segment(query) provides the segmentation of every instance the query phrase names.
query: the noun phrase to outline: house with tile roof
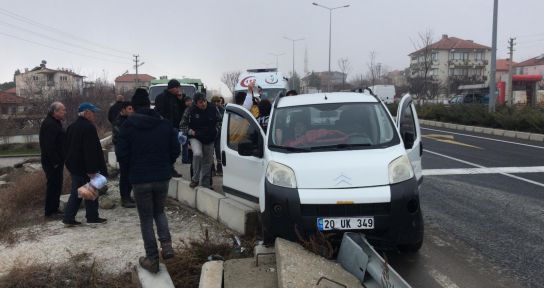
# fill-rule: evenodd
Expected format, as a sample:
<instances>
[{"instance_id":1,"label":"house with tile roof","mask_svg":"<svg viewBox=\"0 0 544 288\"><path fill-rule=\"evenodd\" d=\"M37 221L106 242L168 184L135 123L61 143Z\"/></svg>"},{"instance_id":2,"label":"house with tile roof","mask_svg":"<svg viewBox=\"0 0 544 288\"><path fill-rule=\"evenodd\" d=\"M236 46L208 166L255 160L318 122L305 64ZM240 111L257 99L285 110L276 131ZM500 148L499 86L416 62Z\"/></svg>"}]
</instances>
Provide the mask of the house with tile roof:
<instances>
[{"instance_id":1,"label":"house with tile roof","mask_svg":"<svg viewBox=\"0 0 544 288\"><path fill-rule=\"evenodd\" d=\"M447 88L448 94L454 93L458 86L469 84L487 84L490 71L491 47L476 43L471 40L466 40L442 34L442 38L438 41L409 54L410 58L410 73L409 77L413 78L417 77L421 77L425 74L435 82L440 84Z\"/></svg>"},{"instance_id":2,"label":"house with tile roof","mask_svg":"<svg viewBox=\"0 0 544 288\"><path fill-rule=\"evenodd\" d=\"M79 75L68 69L51 69L45 66L47 62L43 60L40 65L30 70L26 68L24 73L18 73L15 75L16 91L16 96L28 99L47 99L49 100L64 97L71 95L81 95L83 88L83 80L84 76Z\"/></svg>"},{"instance_id":3,"label":"house with tile roof","mask_svg":"<svg viewBox=\"0 0 544 288\"><path fill-rule=\"evenodd\" d=\"M155 80L156 78L150 75L146 74L125 74L118 76L115 80L115 90L117 94L131 94L136 88L145 86L146 87L150 86L151 80Z\"/></svg>"},{"instance_id":4,"label":"house with tile roof","mask_svg":"<svg viewBox=\"0 0 544 288\"><path fill-rule=\"evenodd\" d=\"M543 75L544 77L544 54L539 55L539 56L526 60L515 65L516 69L516 74L533 75Z\"/></svg>"}]
</instances>

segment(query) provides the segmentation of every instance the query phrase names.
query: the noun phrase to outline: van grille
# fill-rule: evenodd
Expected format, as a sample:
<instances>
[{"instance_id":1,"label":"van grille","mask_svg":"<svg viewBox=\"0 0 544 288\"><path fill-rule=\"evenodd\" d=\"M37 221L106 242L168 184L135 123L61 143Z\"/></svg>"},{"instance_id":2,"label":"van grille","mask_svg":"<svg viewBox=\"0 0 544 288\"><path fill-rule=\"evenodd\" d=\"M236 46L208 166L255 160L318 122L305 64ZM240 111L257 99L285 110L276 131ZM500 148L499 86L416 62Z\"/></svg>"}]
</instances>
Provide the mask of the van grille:
<instances>
[{"instance_id":1,"label":"van grille","mask_svg":"<svg viewBox=\"0 0 544 288\"><path fill-rule=\"evenodd\" d=\"M368 204L306 204L300 205L301 209L301 216L313 216L317 217L328 216L363 216L382 215L386 215L390 214L390 203L370 203Z\"/></svg>"}]
</instances>

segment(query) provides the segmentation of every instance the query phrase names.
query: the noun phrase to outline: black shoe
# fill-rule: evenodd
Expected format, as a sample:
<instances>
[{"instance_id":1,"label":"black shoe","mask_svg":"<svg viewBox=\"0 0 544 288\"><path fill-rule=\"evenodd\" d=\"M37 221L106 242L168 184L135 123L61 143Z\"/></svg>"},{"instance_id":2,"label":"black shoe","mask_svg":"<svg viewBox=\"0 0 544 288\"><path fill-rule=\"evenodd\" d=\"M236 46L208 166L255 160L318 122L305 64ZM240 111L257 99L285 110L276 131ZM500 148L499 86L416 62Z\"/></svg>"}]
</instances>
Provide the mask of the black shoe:
<instances>
[{"instance_id":1,"label":"black shoe","mask_svg":"<svg viewBox=\"0 0 544 288\"><path fill-rule=\"evenodd\" d=\"M95 223L99 224L106 223L107 221L107 219L101 218L100 217L95 219L89 220L87 220L87 223L90 224Z\"/></svg>"},{"instance_id":2,"label":"black shoe","mask_svg":"<svg viewBox=\"0 0 544 288\"><path fill-rule=\"evenodd\" d=\"M121 199L121 206L125 208L135 208L136 206L134 201L130 201L130 199Z\"/></svg>"},{"instance_id":3,"label":"black shoe","mask_svg":"<svg viewBox=\"0 0 544 288\"><path fill-rule=\"evenodd\" d=\"M140 257L139 259L139 263L141 267L154 274L159 272L159 261L158 259L152 260L150 258L144 257Z\"/></svg>"},{"instance_id":4,"label":"black shoe","mask_svg":"<svg viewBox=\"0 0 544 288\"><path fill-rule=\"evenodd\" d=\"M68 220L62 220L62 221L65 225L67 227L73 227L79 225L83 224L82 223L78 221L74 220L66 221Z\"/></svg>"},{"instance_id":5,"label":"black shoe","mask_svg":"<svg viewBox=\"0 0 544 288\"><path fill-rule=\"evenodd\" d=\"M162 252L161 250L162 258L165 260L173 258L175 256L174 251L172 247L172 243L170 242L164 242L166 243L161 243Z\"/></svg>"}]
</instances>

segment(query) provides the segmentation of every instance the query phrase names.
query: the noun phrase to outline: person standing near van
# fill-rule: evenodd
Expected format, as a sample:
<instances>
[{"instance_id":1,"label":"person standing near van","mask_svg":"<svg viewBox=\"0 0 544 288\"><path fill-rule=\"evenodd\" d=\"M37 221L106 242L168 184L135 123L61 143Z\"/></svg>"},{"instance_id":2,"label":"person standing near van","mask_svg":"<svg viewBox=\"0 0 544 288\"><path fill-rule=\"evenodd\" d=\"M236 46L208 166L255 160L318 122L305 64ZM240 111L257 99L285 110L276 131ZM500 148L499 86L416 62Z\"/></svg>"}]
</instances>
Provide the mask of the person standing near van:
<instances>
[{"instance_id":1,"label":"person standing near van","mask_svg":"<svg viewBox=\"0 0 544 288\"><path fill-rule=\"evenodd\" d=\"M182 97L181 90L181 85L179 81L175 79L171 79L167 84L167 88L160 94L156 97L155 102L155 111L163 117L169 121L174 129L179 130L180 122L183 116L184 106L181 97ZM180 173L175 170L174 166L172 166L172 177L183 177Z\"/></svg>"},{"instance_id":2,"label":"person standing near van","mask_svg":"<svg viewBox=\"0 0 544 288\"><path fill-rule=\"evenodd\" d=\"M135 208L135 202L131 196L132 187L129 181L129 176L128 163L123 162L119 162L119 188L121 199L121 206L125 208ZM113 123L112 137L112 141L114 145L115 150L117 150L118 139L121 128L123 124L127 119L134 111L131 102L125 101L121 106L121 110L115 121ZM138 92L142 90L138 89L135 91Z\"/></svg>"},{"instance_id":3,"label":"person standing near van","mask_svg":"<svg viewBox=\"0 0 544 288\"><path fill-rule=\"evenodd\" d=\"M213 170L214 170L217 176L222 176L222 162L220 145L221 137L221 125L218 130L219 130L216 138L214 143L215 153L216 165ZM221 103L221 97L217 96L212 97L212 102L216 107L222 119L223 115L224 115L225 109ZM220 123L222 124L222 120Z\"/></svg>"},{"instance_id":4,"label":"person standing near van","mask_svg":"<svg viewBox=\"0 0 544 288\"><path fill-rule=\"evenodd\" d=\"M52 219L58 218L61 214L59 210L60 198L63 182L64 156L62 151L65 133L61 121L65 120L66 108L61 102L53 102L46 117L43 121L40 128L39 139L41 154L41 164L46 176L47 181L45 203L45 217Z\"/></svg>"},{"instance_id":5,"label":"person standing near van","mask_svg":"<svg viewBox=\"0 0 544 288\"><path fill-rule=\"evenodd\" d=\"M127 119L120 132L116 155L120 162L128 163L129 169L129 180L133 187L140 223L146 256L138 258L140 265L145 269L156 274L159 270L159 254L153 224L155 223L159 240L162 250L162 259L168 259L174 257L174 252L166 215L164 211L166 197L168 192L169 181L171 177L171 167L180 154L180 144L178 140L178 133L167 120L163 119L158 113L150 108L150 101L146 89L138 88L132 99L132 104L135 109L135 113Z\"/></svg>"},{"instance_id":6,"label":"person standing near van","mask_svg":"<svg viewBox=\"0 0 544 288\"><path fill-rule=\"evenodd\" d=\"M181 123L181 129L189 138L193 154L193 176L189 187L193 188L200 184L201 186L210 188L211 170L211 166L213 162L214 142L217 136L221 122L221 117L217 109L214 104L208 102L204 94L197 92L194 96L194 105L186 111Z\"/></svg>"}]
</instances>

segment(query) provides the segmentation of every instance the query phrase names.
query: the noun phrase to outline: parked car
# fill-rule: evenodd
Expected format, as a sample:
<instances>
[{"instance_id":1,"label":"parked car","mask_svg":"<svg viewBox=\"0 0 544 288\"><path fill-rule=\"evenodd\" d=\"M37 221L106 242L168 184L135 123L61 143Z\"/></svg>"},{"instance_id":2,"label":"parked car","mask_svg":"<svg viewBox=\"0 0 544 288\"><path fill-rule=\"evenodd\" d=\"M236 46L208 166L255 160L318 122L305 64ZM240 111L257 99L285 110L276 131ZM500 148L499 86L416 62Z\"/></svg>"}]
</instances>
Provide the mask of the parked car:
<instances>
[{"instance_id":1,"label":"parked car","mask_svg":"<svg viewBox=\"0 0 544 288\"><path fill-rule=\"evenodd\" d=\"M276 237L297 240L295 229L303 236L317 231L330 232L358 231L365 234L372 244L384 249L399 249L403 251L417 251L422 245L424 228L419 198L419 185L422 180L421 156L422 152L421 133L416 110L408 93L401 100L395 121L383 102L369 93L336 93L299 95L295 97L280 97L274 103L267 131L263 131L257 122L245 108L232 104L227 105L222 127L221 140L223 175L223 189L227 196L259 209L261 213L265 243L271 243Z\"/></svg>"}]
</instances>

